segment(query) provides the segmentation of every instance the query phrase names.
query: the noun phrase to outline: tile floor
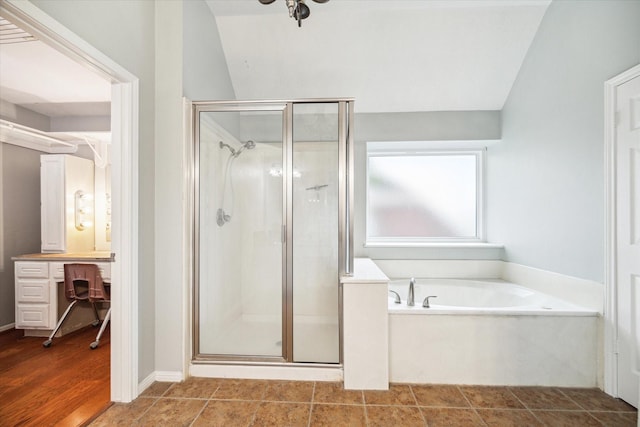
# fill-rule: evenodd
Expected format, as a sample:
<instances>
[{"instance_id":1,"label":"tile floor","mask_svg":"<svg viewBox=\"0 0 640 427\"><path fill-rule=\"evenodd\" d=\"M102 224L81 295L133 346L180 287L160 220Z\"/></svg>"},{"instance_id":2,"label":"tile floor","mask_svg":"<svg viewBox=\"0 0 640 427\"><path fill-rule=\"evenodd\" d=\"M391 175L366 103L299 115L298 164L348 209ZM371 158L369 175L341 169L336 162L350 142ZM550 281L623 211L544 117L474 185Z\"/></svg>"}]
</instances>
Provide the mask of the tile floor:
<instances>
[{"instance_id":1,"label":"tile floor","mask_svg":"<svg viewBox=\"0 0 640 427\"><path fill-rule=\"evenodd\" d=\"M137 425L160 426L426 426L581 426L636 427L637 412L634 408L595 389L554 388L548 387L508 387L392 384L389 391L358 391L344 390L341 383L191 378L181 383L155 383L131 404L115 404L93 421L90 426Z\"/></svg>"}]
</instances>

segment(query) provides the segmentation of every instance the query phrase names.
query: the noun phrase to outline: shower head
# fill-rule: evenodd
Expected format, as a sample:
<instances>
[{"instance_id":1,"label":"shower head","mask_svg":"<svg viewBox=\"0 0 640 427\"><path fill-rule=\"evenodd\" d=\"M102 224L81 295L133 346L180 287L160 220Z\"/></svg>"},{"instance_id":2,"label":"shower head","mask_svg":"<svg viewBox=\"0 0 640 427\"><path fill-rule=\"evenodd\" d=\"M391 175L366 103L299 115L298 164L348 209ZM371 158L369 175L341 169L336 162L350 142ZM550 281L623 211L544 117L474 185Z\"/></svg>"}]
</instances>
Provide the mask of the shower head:
<instances>
[{"instance_id":1,"label":"shower head","mask_svg":"<svg viewBox=\"0 0 640 427\"><path fill-rule=\"evenodd\" d=\"M249 140L242 144L240 148L236 150L229 145L225 143L222 141L219 142L219 146L221 149L225 147L228 148L231 153L232 157L238 157L243 150L247 149L251 149L255 148L256 144L253 140Z\"/></svg>"},{"instance_id":2,"label":"shower head","mask_svg":"<svg viewBox=\"0 0 640 427\"><path fill-rule=\"evenodd\" d=\"M242 151L246 149L254 149L256 145L255 141L249 140L242 144L242 146L232 155L235 157L239 156Z\"/></svg>"}]
</instances>

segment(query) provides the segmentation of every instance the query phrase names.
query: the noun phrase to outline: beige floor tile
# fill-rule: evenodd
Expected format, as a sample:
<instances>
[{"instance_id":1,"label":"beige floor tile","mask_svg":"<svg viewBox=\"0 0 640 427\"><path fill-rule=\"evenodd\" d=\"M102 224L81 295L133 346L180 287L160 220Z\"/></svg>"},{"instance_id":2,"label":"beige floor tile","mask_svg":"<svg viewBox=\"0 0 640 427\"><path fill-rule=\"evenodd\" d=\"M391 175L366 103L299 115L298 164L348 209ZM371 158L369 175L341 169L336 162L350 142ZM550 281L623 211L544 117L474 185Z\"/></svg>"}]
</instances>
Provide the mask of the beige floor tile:
<instances>
[{"instance_id":1,"label":"beige floor tile","mask_svg":"<svg viewBox=\"0 0 640 427\"><path fill-rule=\"evenodd\" d=\"M267 384L265 394L262 400L271 401L304 402L311 402L314 388L314 382L298 381L269 381Z\"/></svg>"},{"instance_id":2,"label":"beige floor tile","mask_svg":"<svg viewBox=\"0 0 640 427\"><path fill-rule=\"evenodd\" d=\"M564 388L560 390L584 409L590 411L632 411L636 409L634 408L623 401L610 396L598 389L586 388Z\"/></svg>"},{"instance_id":3,"label":"beige floor tile","mask_svg":"<svg viewBox=\"0 0 640 427\"><path fill-rule=\"evenodd\" d=\"M345 390L342 383L338 382L316 382L313 400L314 402L323 403L352 404L362 404L364 403L362 391L356 390Z\"/></svg>"},{"instance_id":4,"label":"beige floor tile","mask_svg":"<svg viewBox=\"0 0 640 427\"><path fill-rule=\"evenodd\" d=\"M212 399L225 399L248 400L260 400L263 398L267 385L267 381L261 380L222 379L219 382L217 390L213 393Z\"/></svg>"},{"instance_id":5,"label":"beige floor tile","mask_svg":"<svg viewBox=\"0 0 640 427\"><path fill-rule=\"evenodd\" d=\"M142 396L150 397L151 396L155 397L159 397L163 395L174 383L168 382L155 382L145 390L141 395Z\"/></svg>"},{"instance_id":6,"label":"beige floor tile","mask_svg":"<svg viewBox=\"0 0 640 427\"><path fill-rule=\"evenodd\" d=\"M234 401L210 400L204 409L194 422L192 427L231 427L250 426L258 406L260 402L252 401Z\"/></svg>"},{"instance_id":7,"label":"beige floor tile","mask_svg":"<svg viewBox=\"0 0 640 427\"><path fill-rule=\"evenodd\" d=\"M609 427L637 427L638 412L600 412L594 411L589 413L599 420L604 426Z\"/></svg>"},{"instance_id":8,"label":"beige floor tile","mask_svg":"<svg viewBox=\"0 0 640 427\"><path fill-rule=\"evenodd\" d=\"M92 422L89 424L93 427L107 427L114 426L131 425L132 422L138 419L156 402L157 398L149 398L141 397L129 403L116 403L114 404Z\"/></svg>"},{"instance_id":9,"label":"beige floor tile","mask_svg":"<svg viewBox=\"0 0 640 427\"><path fill-rule=\"evenodd\" d=\"M528 410L482 409L477 409L478 414L487 425L491 427L536 427L544 425Z\"/></svg>"},{"instance_id":10,"label":"beige floor tile","mask_svg":"<svg viewBox=\"0 0 640 427\"><path fill-rule=\"evenodd\" d=\"M313 404L310 422L310 426L315 427L335 427L339 426L360 427L366 427L366 421L364 405L349 405L327 404Z\"/></svg>"},{"instance_id":11,"label":"beige floor tile","mask_svg":"<svg viewBox=\"0 0 640 427\"><path fill-rule=\"evenodd\" d=\"M459 388L474 408L512 409L524 409L524 407L511 391L505 387L483 386L464 386Z\"/></svg>"},{"instance_id":12,"label":"beige floor tile","mask_svg":"<svg viewBox=\"0 0 640 427\"><path fill-rule=\"evenodd\" d=\"M420 406L439 407L469 407L469 404L457 386L451 385L412 385L411 388Z\"/></svg>"},{"instance_id":13,"label":"beige floor tile","mask_svg":"<svg viewBox=\"0 0 640 427\"><path fill-rule=\"evenodd\" d=\"M189 426L202 410L207 403L205 400L185 399L174 399L162 398L157 400L155 404L139 419L136 425L145 426Z\"/></svg>"},{"instance_id":14,"label":"beige floor tile","mask_svg":"<svg viewBox=\"0 0 640 427\"><path fill-rule=\"evenodd\" d=\"M485 424L474 409L448 408L434 408L422 407L420 408L429 427L451 426L460 427L484 427Z\"/></svg>"},{"instance_id":15,"label":"beige floor tile","mask_svg":"<svg viewBox=\"0 0 640 427\"><path fill-rule=\"evenodd\" d=\"M395 427L399 426L408 427L423 427L426 425L418 407L412 406L408 407L404 406L376 406L366 405L366 413L369 427Z\"/></svg>"},{"instance_id":16,"label":"beige floor tile","mask_svg":"<svg viewBox=\"0 0 640 427\"><path fill-rule=\"evenodd\" d=\"M165 393L162 397L189 398L196 398L209 399L217 389L219 381L218 379L204 378L199 378L191 377L185 381L173 384Z\"/></svg>"},{"instance_id":17,"label":"beige floor tile","mask_svg":"<svg viewBox=\"0 0 640 427\"><path fill-rule=\"evenodd\" d=\"M567 410L578 410L582 409L557 388L545 387L511 387L510 389L513 393L527 408L532 409Z\"/></svg>"},{"instance_id":18,"label":"beige floor tile","mask_svg":"<svg viewBox=\"0 0 640 427\"><path fill-rule=\"evenodd\" d=\"M602 427L601 423L585 411L566 411L562 410L560 411L533 411L534 415L547 426L552 427Z\"/></svg>"},{"instance_id":19,"label":"beige floor tile","mask_svg":"<svg viewBox=\"0 0 640 427\"><path fill-rule=\"evenodd\" d=\"M366 404L385 405L417 405L416 400L412 393L409 385L393 384L389 386L389 390L379 391L368 390L364 391L364 399Z\"/></svg>"},{"instance_id":20,"label":"beige floor tile","mask_svg":"<svg viewBox=\"0 0 640 427\"><path fill-rule=\"evenodd\" d=\"M274 426L285 427L306 427L309 422L311 407L311 403L270 402L261 402L257 410L251 427L269 427Z\"/></svg>"}]
</instances>

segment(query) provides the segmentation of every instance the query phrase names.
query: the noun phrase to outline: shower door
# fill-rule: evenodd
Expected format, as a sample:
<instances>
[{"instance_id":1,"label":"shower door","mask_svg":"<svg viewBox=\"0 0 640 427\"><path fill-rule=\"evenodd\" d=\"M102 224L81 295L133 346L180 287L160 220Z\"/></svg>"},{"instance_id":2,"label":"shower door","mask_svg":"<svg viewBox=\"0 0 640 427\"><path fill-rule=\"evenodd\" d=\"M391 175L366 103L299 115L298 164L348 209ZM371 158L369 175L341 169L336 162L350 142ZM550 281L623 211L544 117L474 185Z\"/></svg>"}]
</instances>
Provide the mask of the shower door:
<instances>
[{"instance_id":1,"label":"shower door","mask_svg":"<svg viewBox=\"0 0 640 427\"><path fill-rule=\"evenodd\" d=\"M348 213L348 102L337 101L227 102L194 103L194 172L195 178L193 361L200 363L214 362L340 363L340 307L339 276L349 272Z\"/></svg>"},{"instance_id":2,"label":"shower door","mask_svg":"<svg viewBox=\"0 0 640 427\"><path fill-rule=\"evenodd\" d=\"M206 355L212 358L269 359L281 361L283 353L283 268L285 256L283 237L284 222L283 205L284 184L283 125L285 118L286 105L224 107L214 106L196 108L196 209L196 280L195 294L198 303L195 307L196 354Z\"/></svg>"}]
</instances>

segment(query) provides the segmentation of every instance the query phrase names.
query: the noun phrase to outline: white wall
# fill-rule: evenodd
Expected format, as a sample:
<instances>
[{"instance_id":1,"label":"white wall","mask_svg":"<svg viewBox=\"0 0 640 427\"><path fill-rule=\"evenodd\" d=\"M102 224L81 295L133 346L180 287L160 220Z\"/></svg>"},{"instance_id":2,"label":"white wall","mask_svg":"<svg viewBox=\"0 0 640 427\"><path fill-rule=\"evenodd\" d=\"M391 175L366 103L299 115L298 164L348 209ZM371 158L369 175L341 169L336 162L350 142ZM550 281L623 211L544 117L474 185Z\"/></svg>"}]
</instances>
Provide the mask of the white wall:
<instances>
[{"instance_id":1,"label":"white wall","mask_svg":"<svg viewBox=\"0 0 640 427\"><path fill-rule=\"evenodd\" d=\"M488 235L490 240L505 243L505 260L558 273L602 282L604 265L603 86L604 81L640 62L640 1L554 1L549 7L525 60L503 110L502 142L489 149L487 161L488 211Z\"/></svg>"},{"instance_id":2,"label":"white wall","mask_svg":"<svg viewBox=\"0 0 640 427\"><path fill-rule=\"evenodd\" d=\"M179 378L185 363L185 338L186 304L184 279L186 270L191 267L185 263L185 246L184 235L186 218L184 214L185 197L184 192L184 177L187 169L184 162L183 123L183 107L182 102L183 86L182 67L183 37L182 2L178 0L155 2L155 136L154 158L155 162L155 205L154 209L155 225L155 326L156 330L155 351L155 370Z\"/></svg>"},{"instance_id":3,"label":"white wall","mask_svg":"<svg viewBox=\"0 0 640 427\"><path fill-rule=\"evenodd\" d=\"M14 283L14 262L11 261L11 257L27 253L40 253L40 152L10 144L0 143L0 194L2 201L0 208L4 207L3 213L0 217L2 230L0 236L3 240L0 244L0 254L3 258L0 264L0 328L14 323L15 312L14 305L15 288Z\"/></svg>"},{"instance_id":4,"label":"white wall","mask_svg":"<svg viewBox=\"0 0 640 427\"><path fill-rule=\"evenodd\" d=\"M33 4L119 64L140 79L139 120L139 159L138 170L139 192L138 208L140 221L138 225L139 250L138 259L139 283L138 310L140 335L138 354L139 358L138 379L142 380L155 370L155 244L154 196L155 192L155 152L154 129L155 101L155 2L144 0L132 0L122 1L100 0L85 1L77 0L30 0Z\"/></svg>"},{"instance_id":5,"label":"white wall","mask_svg":"<svg viewBox=\"0 0 640 427\"><path fill-rule=\"evenodd\" d=\"M183 5L183 19L184 23L183 34L183 56L184 96L191 100L235 100L235 95L225 58L216 22L207 4L202 0L185 1Z\"/></svg>"}]
</instances>

